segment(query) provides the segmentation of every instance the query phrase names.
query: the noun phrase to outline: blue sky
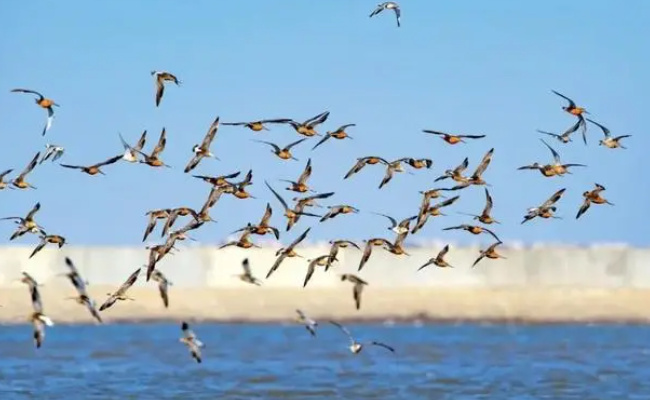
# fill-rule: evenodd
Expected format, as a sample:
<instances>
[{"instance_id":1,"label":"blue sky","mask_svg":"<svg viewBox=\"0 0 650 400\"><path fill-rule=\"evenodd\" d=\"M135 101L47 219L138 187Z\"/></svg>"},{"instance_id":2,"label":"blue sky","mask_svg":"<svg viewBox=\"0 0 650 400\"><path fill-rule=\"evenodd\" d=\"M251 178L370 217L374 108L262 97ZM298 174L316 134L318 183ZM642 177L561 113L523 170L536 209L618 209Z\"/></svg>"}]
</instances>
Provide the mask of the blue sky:
<instances>
[{"instance_id":1,"label":"blue sky","mask_svg":"<svg viewBox=\"0 0 650 400\"><path fill-rule=\"evenodd\" d=\"M288 125L271 126L271 131L259 134L237 127L221 127L212 148L222 161L204 160L194 172L212 175L254 169L253 200L222 199L211 214L219 223L204 227L194 235L203 243L218 243L232 231L260 217L268 200L275 209L274 224L284 227L281 208L263 184L265 178L288 198L294 197L278 179L296 179L310 156L314 167L311 183L316 190L337 192L327 204L349 203L361 209L362 214L342 217L319 224L307 218L283 239L287 241L312 224L313 241L345 237L357 240L387 234L386 221L370 212L384 212L400 218L416 213L421 191L436 186L432 179L469 156L471 171L490 147L495 147L494 160L485 174L495 201L494 216L504 223L494 228L504 241L588 243L621 242L647 247L650 237L645 218L650 191L643 162L650 144L644 119L648 108L650 54L647 50L649 2L629 1L623 8L610 1L537 2L493 1L402 1L402 28L397 28L391 12L368 18L376 1L226 1L112 2L4 2L0 4L1 106L0 132L5 139L0 152L0 168L20 169L48 142L66 147L62 162L88 165L122 152L118 131L132 142L147 128L150 149L164 125L169 139L163 158L173 170L121 163L104 168L107 176L90 176L49 163L38 166L29 179L38 190L0 192L1 215L24 215L37 200L43 204L37 220L51 232L65 235L71 244L119 245L140 243L148 209L181 206L200 207L209 191L207 185L182 173L194 144L199 142L217 114L223 122L275 118L306 119L328 109L332 113L320 131L332 130L345 123L357 123L349 132L355 140L328 142L312 153L316 138L294 148L299 162L281 162L254 138L285 144L300 138ZM567 146L549 139L565 161L589 165L563 178L546 179L534 171L516 171L517 166L551 159L535 130L562 131L575 120L561 110L564 101L551 93L552 88L569 96L591 111L591 117L609 127L616 134L632 134L625 150L597 147L601 132L590 126L588 147L577 140ZM484 203L483 188L473 187L459 192L461 199L447 210L451 216L434 220L410 240L438 239L461 243L486 242L465 232L443 232L439 229L470 220L456 212L480 213ZM373 166L343 182L342 177L358 157L371 155L394 159L407 156L432 158L434 168L396 176L383 190L377 190L384 168ZM519 224L528 207L537 205L562 186L568 188L557 213L565 219ZM8 92L15 87L34 88L61 104L51 129L44 138L39 135L46 115L28 95ZM594 206L577 222L574 217L582 201L581 194L596 182L608 187L604 194L615 206ZM183 82L181 87L168 86L160 108L155 108L152 70L170 70ZM451 147L421 129L488 135L485 139ZM3 235L10 236L12 222L3 222ZM20 243L32 243L36 238L23 238Z\"/></svg>"}]
</instances>

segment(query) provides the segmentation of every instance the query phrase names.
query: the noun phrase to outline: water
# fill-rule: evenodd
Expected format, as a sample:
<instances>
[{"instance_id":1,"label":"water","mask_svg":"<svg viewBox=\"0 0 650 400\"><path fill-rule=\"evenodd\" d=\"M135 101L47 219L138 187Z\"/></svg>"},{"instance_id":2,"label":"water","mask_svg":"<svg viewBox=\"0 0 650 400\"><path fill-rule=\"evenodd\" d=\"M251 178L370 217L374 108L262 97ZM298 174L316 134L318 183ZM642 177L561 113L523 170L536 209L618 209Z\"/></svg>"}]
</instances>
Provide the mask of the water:
<instances>
[{"instance_id":1,"label":"water","mask_svg":"<svg viewBox=\"0 0 650 400\"><path fill-rule=\"evenodd\" d=\"M396 354L369 345L357 356L349 352L347 338L333 326L322 323L317 338L312 338L302 327L293 325L193 324L194 331L206 345L203 364L196 364L179 340L181 327L170 324L136 324L93 326L54 326L48 330L44 346L37 351L32 345L30 325L0 327L0 399L7 399L309 399L457 399L650 399L650 326L551 326L459 325L348 325L359 340L379 340L396 347Z\"/></svg>"}]
</instances>

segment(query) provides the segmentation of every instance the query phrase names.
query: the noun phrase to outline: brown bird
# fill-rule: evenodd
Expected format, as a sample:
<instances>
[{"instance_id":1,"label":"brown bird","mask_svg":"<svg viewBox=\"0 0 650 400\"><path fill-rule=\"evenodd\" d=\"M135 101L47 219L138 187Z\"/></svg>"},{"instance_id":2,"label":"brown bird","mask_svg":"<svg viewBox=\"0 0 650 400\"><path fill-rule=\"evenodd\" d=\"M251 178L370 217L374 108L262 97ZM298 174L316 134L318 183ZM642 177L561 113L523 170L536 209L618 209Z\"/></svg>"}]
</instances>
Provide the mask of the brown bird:
<instances>
[{"instance_id":1,"label":"brown bird","mask_svg":"<svg viewBox=\"0 0 650 400\"><path fill-rule=\"evenodd\" d=\"M250 169L242 181L230 184L223 187L224 192L230 194L239 199L254 199L256 198L247 191L245 187L252 185L252 181L253 173Z\"/></svg>"},{"instance_id":2,"label":"brown bird","mask_svg":"<svg viewBox=\"0 0 650 400\"><path fill-rule=\"evenodd\" d=\"M316 116L301 123L296 121L292 120L288 122L294 129L298 133L304 136L311 137L319 134L314 128L318 125L326 121L329 115L329 111L326 111Z\"/></svg>"},{"instance_id":3,"label":"brown bird","mask_svg":"<svg viewBox=\"0 0 650 400\"><path fill-rule=\"evenodd\" d=\"M379 190L392 180L392 178L395 172L404 172L404 170L401 163L402 163L404 159L399 159L392 162L387 163L385 174L379 186Z\"/></svg>"},{"instance_id":4,"label":"brown bird","mask_svg":"<svg viewBox=\"0 0 650 400\"><path fill-rule=\"evenodd\" d=\"M260 221L257 225L248 224L244 227L237 230L231 233L236 233L244 231L248 231L252 234L259 235L265 235L269 233L273 233L277 240L279 240L279 230L274 227L269 225L269 222L272 215L272 209L269 203L267 203L265 211Z\"/></svg>"},{"instance_id":5,"label":"brown bird","mask_svg":"<svg viewBox=\"0 0 650 400\"><path fill-rule=\"evenodd\" d=\"M432 258L429 259L425 264L421 266L418 270L419 271L432 264L442 268L448 267L453 268L453 266L449 264L445 259L444 261L444 256L448 253L449 249L449 245L447 244L437 255L436 257Z\"/></svg>"},{"instance_id":6,"label":"brown bird","mask_svg":"<svg viewBox=\"0 0 650 400\"><path fill-rule=\"evenodd\" d=\"M460 183L464 182L468 179L462 174L467 168L469 164L468 158L466 157L461 164L460 164L453 169L447 169L442 176L435 179L434 182L436 182L450 178L455 181Z\"/></svg>"},{"instance_id":7,"label":"brown bird","mask_svg":"<svg viewBox=\"0 0 650 400\"><path fill-rule=\"evenodd\" d=\"M499 241L491 245L486 249L481 251L479 256L474 262L472 266L473 267L475 267L483 258L496 259L500 258L505 259L507 258L501 255L496 252L495 248L503 243Z\"/></svg>"},{"instance_id":8,"label":"brown bird","mask_svg":"<svg viewBox=\"0 0 650 400\"><path fill-rule=\"evenodd\" d=\"M589 114L586 109L582 107L578 107L574 101L565 95L561 94L554 90L552 90L553 93L561 97L570 103L566 106L563 106L562 109L568 113L577 117L578 118L578 122L582 128L582 131L581 131L584 143L587 144L586 135L586 123L583 114Z\"/></svg>"},{"instance_id":9,"label":"brown bird","mask_svg":"<svg viewBox=\"0 0 650 400\"><path fill-rule=\"evenodd\" d=\"M33 251L29 257L31 258L46 246L48 243L57 245L61 249L66 242L65 238L59 235L49 235L43 232L39 237L41 241L40 242Z\"/></svg>"},{"instance_id":10,"label":"brown bird","mask_svg":"<svg viewBox=\"0 0 650 400\"><path fill-rule=\"evenodd\" d=\"M359 246L353 242L348 240L337 240L335 241L329 241L331 246L330 248L328 264L326 265L325 270L327 272L332 263L337 260L337 256L340 248L344 248L353 247L360 251Z\"/></svg>"},{"instance_id":11,"label":"brown bird","mask_svg":"<svg viewBox=\"0 0 650 400\"><path fill-rule=\"evenodd\" d=\"M487 188L485 188L486 204L481 214L479 215L464 213L459 214L471 216L475 219L487 225L494 224L492 223L500 224L500 222L496 220L491 216L491 212L493 207L493 201L491 196Z\"/></svg>"},{"instance_id":12,"label":"brown bird","mask_svg":"<svg viewBox=\"0 0 650 400\"><path fill-rule=\"evenodd\" d=\"M320 222L323 222L328 219L331 219L339 215L346 214L355 213L359 213L358 209L352 206L348 205L338 205L334 206L328 206L329 210L322 218L321 216Z\"/></svg>"},{"instance_id":13,"label":"brown bird","mask_svg":"<svg viewBox=\"0 0 650 400\"><path fill-rule=\"evenodd\" d=\"M579 166L586 167L586 165L582 164L562 164L560 157L557 151L549 145L542 139L540 139L552 153L554 159L554 163L550 165L554 168L557 175L563 175L570 172L568 170L569 167Z\"/></svg>"},{"instance_id":14,"label":"brown bird","mask_svg":"<svg viewBox=\"0 0 650 400\"><path fill-rule=\"evenodd\" d=\"M226 175L217 176L193 175L193 177L201 179L205 182L217 187L226 186L232 185L232 183L227 180L234 179L240 175L240 171Z\"/></svg>"},{"instance_id":15,"label":"brown bird","mask_svg":"<svg viewBox=\"0 0 650 400\"><path fill-rule=\"evenodd\" d=\"M198 213L193 209L189 207L180 207L172 209L169 213L169 215L161 233L161 237L168 235L169 230L174 224L179 216L192 216L196 220L200 219Z\"/></svg>"},{"instance_id":16,"label":"brown bird","mask_svg":"<svg viewBox=\"0 0 650 400\"><path fill-rule=\"evenodd\" d=\"M446 214L442 213L440 209L451 205L457 201L460 196L455 196L453 197L430 206L428 200L425 200L421 205L418 215L416 224L410 233L414 234L421 229L422 229L428 220L429 217L446 216Z\"/></svg>"},{"instance_id":17,"label":"brown bird","mask_svg":"<svg viewBox=\"0 0 650 400\"><path fill-rule=\"evenodd\" d=\"M242 268L244 272L242 274L236 275L238 278L244 282L258 286L261 286L261 281L257 278L253 276L250 267L250 263L248 258L245 258L242 262Z\"/></svg>"},{"instance_id":18,"label":"brown bird","mask_svg":"<svg viewBox=\"0 0 650 400\"><path fill-rule=\"evenodd\" d=\"M265 181L266 186L267 186L282 205L284 209L284 213L283 215L287 218L288 222L286 231L289 231L298 221L301 216L321 217L320 215L309 213L304 211L301 207L297 206L292 209L288 206L285 200Z\"/></svg>"},{"instance_id":19,"label":"brown bird","mask_svg":"<svg viewBox=\"0 0 650 400\"><path fill-rule=\"evenodd\" d=\"M461 142L466 143L465 139L477 139L484 138L486 135L456 135L450 134L443 132L431 130L423 130L423 132L431 134L440 136L442 140L443 140L449 144L453 145Z\"/></svg>"},{"instance_id":20,"label":"brown bird","mask_svg":"<svg viewBox=\"0 0 650 400\"><path fill-rule=\"evenodd\" d=\"M41 347L45 337L45 326L53 326L54 324L48 316L44 314L40 293L38 289L39 284L26 272L22 272L23 276L21 279L22 282L28 285L32 304L33 312L30 316L30 321L33 327L33 337L36 348L40 348Z\"/></svg>"},{"instance_id":21,"label":"brown bird","mask_svg":"<svg viewBox=\"0 0 650 400\"><path fill-rule=\"evenodd\" d=\"M546 219L550 218L561 219L553 214L558 208L554 205L562 196L566 189L567 188L562 188L556 192L540 206L528 209L528 213L524 217L523 221L520 223L522 224L528 221L537 217L545 218Z\"/></svg>"},{"instance_id":22,"label":"brown bird","mask_svg":"<svg viewBox=\"0 0 650 400\"><path fill-rule=\"evenodd\" d=\"M593 124L597 126L603 131L605 138L599 141L599 144L611 149L616 148L620 148L625 149L627 148L620 144L621 139L630 137L633 135L623 135L615 137L611 137L611 131L607 128L599 123L596 122L588 118L585 119Z\"/></svg>"},{"instance_id":23,"label":"brown bird","mask_svg":"<svg viewBox=\"0 0 650 400\"><path fill-rule=\"evenodd\" d=\"M228 126L243 126L255 132L259 132L263 130L269 130L263 125L271 123L282 124L287 124L291 122L291 119L266 119L262 120L249 122L224 123L221 125Z\"/></svg>"},{"instance_id":24,"label":"brown bird","mask_svg":"<svg viewBox=\"0 0 650 400\"><path fill-rule=\"evenodd\" d=\"M295 141L282 148L275 144L271 142L258 140L253 140L260 143L267 144L273 148L272 152L279 158L283 160L287 160L292 159L290 160L300 161L292 155L290 151L292 147L306 140L306 138L302 138L302 139Z\"/></svg>"},{"instance_id":25,"label":"brown bird","mask_svg":"<svg viewBox=\"0 0 650 400\"><path fill-rule=\"evenodd\" d=\"M467 187L471 185L487 185L487 183L483 180L482 175L484 173L491 161L494 150L494 147L485 154L481 162L471 176L465 179L457 185L451 189L456 190L461 189Z\"/></svg>"},{"instance_id":26,"label":"brown bird","mask_svg":"<svg viewBox=\"0 0 650 400\"><path fill-rule=\"evenodd\" d=\"M156 107L158 107L162 98L164 92L165 86L165 82L174 82L178 87L182 83L172 74L168 72L162 71L152 71L150 75L155 76L156 80L156 89L157 87L155 99Z\"/></svg>"},{"instance_id":27,"label":"brown bird","mask_svg":"<svg viewBox=\"0 0 650 400\"><path fill-rule=\"evenodd\" d=\"M8 169L0 173L0 190L2 190L8 187L11 187L9 188L13 189L13 187L9 186L9 182L4 180L5 177L12 172L13 172L13 169Z\"/></svg>"},{"instance_id":28,"label":"brown bird","mask_svg":"<svg viewBox=\"0 0 650 400\"><path fill-rule=\"evenodd\" d=\"M483 233L488 233L498 241L500 241L496 234L487 228L475 225L461 224L461 225L444 228L442 229L443 231L452 230L458 230L458 229L467 231L475 235Z\"/></svg>"},{"instance_id":29,"label":"brown bird","mask_svg":"<svg viewBox=\"0 0 650 400\"><path fill-rule=\"evenodd\" d=\"M142 268L139 268L133 272L127 279L115 292L111 293L107 293L108 297L106 301L100 306L99 311L102 311L112 306L116 301L121 300L119 301L129 300L133 301L134 299L125 295L129 289L136 282Z\"/></svg>"},{"instance_id":30,"label":"brown bird","mask_svg":"<svg viewBox=\"0 0 650 400\"><path fill-rule=\"evenodd\" d=\"M588 210L591 204L604 204L615 205L604 198L599 194L603 191L606 190L605 187L597 183L595 185L595 189L588 191L583 192L584 201L578 212L576 216L576 220L577 219Z\"/></svg>"},{"instance_id":31,"label":"brown bird","mask_svg":"<svg viewBox=\"0 0 650 400\"><path fill-rule=\"evenodd\" d=\"M374 165L380 163L386 165L390 164L386 160L380 157L372 156L357 158L357 161L353 167L348 171L344 177L345 180L354 174L359 172L364 166L369 165Z\"/></svg>"},{"instance_id":32,"label":"brown bird","mask_svg":"<svg viewBox=\"0 0 650 400\"><path fill-rule=\"evenodd\" d=\"M25 181L25 177L34 169L37 164L38 160L40 156L40 152L38 152L23 171L16 178L11 181L12 186L19 189L28 189L26 188L36 189L36 187Z\"/></svg>"},{"instance_id":33,"label":"brown bird","mask_svg":"<svg viewBox=\"0 0 650 400\"><path fill-rule=\"evenodd\" d=\"M94 164L89 166L80 166L64 164L59 164L63 167L73 169L78 169L82 172L92 176L99 174L106 175L100 168L107 165L113 164L123 158L123 155L117 155L99 163Z\"/></svg>"},{"instance_id":34,"label":"brown bird","mask_svg":"<svg viewBox=\"0 0 650 400\"><path fill-rule=\"evenodd\" d=\"M352 137L347 134L346 130L347 128L356 126L356 124L346 124L341 126L334 131L330 132L327 132L325 136L312 148L312 152L314 150L326 141L331 138L341 140L346 138L353 139Z\"/></svg>"},{"instance_id":35,"label":"brown bird","mask_svg":"<svg viewBox=\"0 0 650 400\"><path fill-rule=\"evenodd\" d=\"M24 218L15 216L9 217L0 218L0 220L14 220L18 225L16 230L9 239L10 241L22 236L26 233L34 233L34 234L43 232L43 228L36 223L34 218L35 214L39 211L41 206L40 202L37 202L32 208Z\"/></svg>"},{"instance_id":36,"label":"brown bird","mask_svg":"<svg viewBox=\"0 0 650 400\"><path fill-rule=\"evenodd\" d=\"M412 216L404 219L399 222L394 218L388 215L380 213L373 213L386 218L390 220L391 226L386 229L394 232L398 235L409 231L410 229L410 222L415 219L417 219L417 216Z\"/></svg>"},{"instance_id":37,"label":"brown bird","mask_svg":"<svg viewBox=\"0 0 650 400\"><path fill-rule=\"evenodd\" d=\"M145 215L149 217L148 223L142 240L144 242L151 233L154 230L158 220L168 219L171 213L171 209L159 209L155 210L148 211Z\"/></svg>"},{"instance_id":38,"label":"brown bird","mask_svg":"<svg viewBox=\"0 0 650 400\"><path fill-rule=\"evenodd\" d=\"M305 239L311 228L307 228L304 232L295 239L289 246L281 248L276 252L276 259L273 265L266 275L267 280L279 267L285 258L299 257L303 257L295 252L295 247L299 244Z\"/></svg>"},{"instance_id":39,"label":"brown bird","mask_svg":"<svg viewBox=\"0 0 650 400\"><path fill-rule=\"evenodd\" d=\"M445 198L446 197L439 192L444 191L449 191L452 189L444 188L434 188L436 189L432 189L425 191L420 191L419 193L423 195L423 200L422 202L427 204L428 205L431 199L441 198Z\"/></svg>"},{"instance_id":40,"label":"brown bird","mask_svg":"<svg viewBox=\"0 0 650 400\"><path fill-rule=\"evenodd\" d=\"M313 192L307 184L307 180L308 180L312 173L311 159L309 159L303 171L299 177L297 181L285 180L281 181L289 183L292 185L288 187L287 186L286 190L295 191L293 192L303 193L309 191Z\"/></svg>"},{"instance_id":41,"label":"brown bird","mask_svg":"<svg viewBox=\"0 0 650 400\"><path fill-rule=\"evenodd\" d=\"M368 283L355 275L351 274L341 274L341 281L348 281L353 283L353 297L355 302L355 306L358 311L361 306L361 298L362 292L364 287L368 285Z\"/></svg>"},{"instance_id":42,"label":"brown bird","mask_svg":"<svg viewBox=\"0 0 650 400\"><path fill-rule=\"evenodd\" d=\"M313 275L317 266L324 267L328 268L331 264L330 259L330 255L328 254L317 257L314 259L307 260L309 263L307 272L304 280L303 287L307 287L306 286Z\"/></svg>"},{"instance_id":43,"label":"brown bird","mask_svg":"<svg viewBox=\"0 0 650 400\"><path fill-rule=\"evenodd\" d=\"M187 173L194 169L200 162L204 157L213 158L220 160L212 153L211 153L209 148L217 133L219 126L219 117L218 115L209 128L201 144L199 145L195 145L192 150L194 155L185 168L183 172Z\"/></svg>"},{"instance_id":44,"label":"brown bird","mask_svg":"<svg viewBox=\"0 0 650 400\"><path fill-rule=\"evenodd\" d=\"M69 272L62 274L67 277L75 288L78 294L76 297L69 297L66 299L74 300L79 304L85 306L93 317L100 323L104 322L100 316L95 303L88 295L86 286L87 282L82 278L74 264L70 258L66 256L65 263L69 270Z\"/></svg>"},{"instance_id":45,"label":"brown bird","mask_svg":"<svg viewBox=\"0 0 650 400\"><path fill-rule=\"evenodd\" d=\"M172 168L163 162L159 157L164 150L166 146L166 129L163 127L157 144L149 155L138 150L135 151L140 154L144 157L144 160L139 160L140 163L146 164L152 167L159 167L163 166L168 168Z\"/></svg>"},{"instance_id":46,"label":"brown bird","mask_svg":"<svg viewBox=\"0 0 650 400\"><path fill-rule=\"evenodd\" d=\"M232 246L238 247L244 249L248 249L254 247L258 248L261 247L253 243L250 239L251 232L247 231L244 231L237 240L231 241L224 244L218 248L221 249Z\"/></svg>"},{"instance_id":47,"label":"brown bird","mask_svg":"<svg viewBox=\"0 0 650 400\"><path fill-rule=\"evenodd\" d=\"M135 146L130 146L124 139L120 133L119 136L124 149L124 152L122 157L125 161L129 162L134 163L138 161L138 152L142 150L146 142L146 136L148 131L144 130Z\"/></svg>"},{"instance_id":48,"label":"brown bird","mask_svg":"<svg viewBox=\"0 0 650 400\"><path fill-rule=\"evenodd\" d=\"M392 243L384 238L371 238L364 242L366 243L364 249L361 259L359 264L358 271L361 271L370 258L374 246L381 246L385 248L389 248L392 247Z\"/></svg>"},{"instance_id":49,"label":"brown bird","mask_svg":"<svg viewBox=\"0 0 650 400\"><path fill-rule=\"evenodd\" d=\"M181 324L181 329L184 336L178 340L187 346L191 356L195 359L198 364L202 362L201 348L205 346L196 336L194 332L190 328L187 322L183 321Z\"/></svg>"},{"instance_id":50,"label":"brown bird","mask_svg":"<svg viewBox=\"0 0 650 400\"><path fill-rule=\"evenodd\" d=\"M160 270L156 269L151 273L151 280L157 282L160 296L163 302L164 307L168 309L169 303L169 297L168 292L169 288L172 284Z\"/></svg>"},{"instance_id":51,"label":"brown bird","mask_svg":"<svg viewBox=\"0 0 650 400\"><path fill-rule=\"evenodd\" d=\"M51 99L45 97L38 92L32 90L26 89L21 89L19 88L11 90L11 92L15 92L33 94L37 96L35 100L36 104L43 108L47 110L48 114L46 124L42 132L42 137L49 130L53 122L54 114L53 106L59 107L59 105Z\"/></svg>"},{"instance_id":52,"label":"brown bird","mask_svg":"<svg viewBox=\"0 0 650 400\"><path fill-rule=\"evenodd\" d=\"M420 169L425 168L429 169L432 167L433 163L434 162L430 159L424 158L419 159L411 158L404 158L401 160L410 166L415 169Z\"/></svg>"},{"instance_id":53,"label":"brown bird","mask_svg":"<svg viewBox=\"0 0 650 400\"><path fill-rule=\"evenodd\" d=\"M317 207L322 208L322 206L315 201L318 200L328 198L335 194L334 192L325 192L327 193L322 193L301 198L295 197L292 200L296 202L296 208L302 210L307 207Z\"/></svg>"}]
</instances>

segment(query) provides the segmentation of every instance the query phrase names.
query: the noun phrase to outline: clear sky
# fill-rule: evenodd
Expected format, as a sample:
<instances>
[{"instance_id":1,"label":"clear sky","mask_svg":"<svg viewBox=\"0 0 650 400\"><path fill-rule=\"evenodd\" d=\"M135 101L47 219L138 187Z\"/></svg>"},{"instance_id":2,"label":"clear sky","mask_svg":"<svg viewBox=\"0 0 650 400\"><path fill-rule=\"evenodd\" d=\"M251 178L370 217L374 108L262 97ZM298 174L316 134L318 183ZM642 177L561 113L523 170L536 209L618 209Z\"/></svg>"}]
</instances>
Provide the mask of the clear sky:
<instances>
[{"instance_id":1,"label":"clear sky","mask_svg":"<svg viewBox=\"0 0 650 400\"><path fill-rule=\"evenodd\" d=\"M355 140L329 141L312 153L317 137L294 148L299 162L282 162L271 154L268 147L251 139L269 140L284 145L300 138L289 126L277 125L261 135L239 127L221 127L211 148L222 161L204 160L194 172L212 175L254 169L253 201L223 197L211 213L218 223L203 227L194 235L204 244L221 242L232 231L261 217L267 200L274 208L273 224L284 227L281 208L264 185L265 178L289 200L293 195L279 179L296 179L310 156L314 167L311 185L318 191L336 191L327 204L350 203L362 211L318 224L307 217L282 240L288 241L312 224L312 240L347 238L357 240L386 234L387 220L370 212L384 212L400 218L416 214L421 190L437 187L433 179L468 155L472 171L486 151L495 147L494 158L484 177L492 186L495 217L503 222L494 228L504 241L588 243L621 242L642 246L650 244L647 214L650 189L645 162L650 144L647 131L650 55L648 49L650 2L574 1L402 1L402 28L397 28L391 11L368 19L376 1L239 0L224 1L0 2L0 77L0 133L4 139L0 154L0 169L21 169L47 142L65 146L64 163L91 164L122 152L118 131L134 143L145 128L150 134L145 150L152 148L163 125L167 129L168 147L161 157L174 169L156 169L124 162L105 167L106 176L90 176L48 162L38 166L28 179L39 189L31 191L5 190L0 193L1 215L24 215L38 200L43 204L37 219L48 231L66 236L70 244L119 245L140 243L149 209L182 206L201 207L210 187L181 171L214 118L220 115L222 122L277 118L306 119L328 109L332 113L320 131L332 130L345 123L357 123L349 132ZM552 88L573 98L616 135L629 134L627 150L598 147L601 131L590 125L586 147L579 139L567 145L548 139L565 161L588 164L588 168L575 168L573 175L547 179L532 171L516 171L517 166L551 159L535 129L561 132L575 121L560 108L566 103L551 93ZM471 221L457 212L480 213L485 201L482 186L460 190L461 200L446 210L451 216L433 220L409 241L433 239L461 243L490 242L461 231L443 232L440 228ZM358 157L369 155L393 159L407 156L432 158L433 169L398 175L382 190L376 189L385 170L372 165L346 181L341 179ZM527 208L537 205L563 186L568 190L558 204L560 220L538 220L519 225ZM60 103L52 129L41 138L46 112L35 105L30 95L9 92L18 86L39 91ZM605 196L616 206L593 206L581 220L574 220L584 192L596 182L606 186ZM181 87L168 86L160 107L155 108L152 69L172 72L183 82ZM451 147L422 129L488 135L483 139ZM6 220L0 228L7 239L14 225ZM17 240L24 244L35 243L35 236Z\"/></svg>"}]
</instances>

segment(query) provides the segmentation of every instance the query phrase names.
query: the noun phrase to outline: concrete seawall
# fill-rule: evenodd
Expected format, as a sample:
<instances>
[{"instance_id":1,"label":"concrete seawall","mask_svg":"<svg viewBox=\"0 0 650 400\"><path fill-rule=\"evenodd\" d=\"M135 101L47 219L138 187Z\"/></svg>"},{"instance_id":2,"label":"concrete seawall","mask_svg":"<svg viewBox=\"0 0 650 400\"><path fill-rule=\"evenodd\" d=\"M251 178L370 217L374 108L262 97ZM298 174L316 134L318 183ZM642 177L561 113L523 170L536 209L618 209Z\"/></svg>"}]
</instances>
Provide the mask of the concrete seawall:
<instances>
[{"instance_id":1,"label":"concrete seawall","mask_svg":"<svg viewBox=\"0 0 650 400\"><path fill-rule=\"evenodd\" d=\"M245 250L234 248L218 250L214 247L183 247L175 254L166 257L158 266L172 282L169 310L163 307L154 282L146 282L142 276L129 293L137 300L120 302L102 313L106 321L191 318L202 320L285 320L293 317L296 308L303 309L313 316L349 319L420 318L459 320L592 321L650 321L650 313L645 305L650 303L650 249L639 249L622 246L564 247L536 247L516 248L503 245L498 251L508 259L492 260L484 259L474 268L470 268L479 253L479 246L451 247L446 260L455 267L442 269L432 266L418 272L418 268L442 248L442 244L406 249L410 256L396 256L376 247L365 269L357 273L361 250L341 249L338 262L328 273L318 268L305 290L302 286L308 262L299 258L286 259L278 271L268 280L263 279L275 259L273 247ZM46 312L58 322L91 322L86 310L66 297L75 295L73 287L61 273L66 272L64 257L69 256L89 283L90 295L99 303L123 282L129 274L146 262L148 253L141 248L79 247L69 246L60 250L47 248L30 260L31 247L0 247L0 322L22 322L32 309L25 285L16 281L27 270L42 286L41 291ZM370 284L364 291L361 310L355 310L350 282L341 282L339 273L356 273ZM241 282L235 275L241 273L241 260L249 258L253 274L264 281L260 287ZM329 247L324 244L301 247L298 252L307 259L328 253Z\"/></svg>"}]
</instances>

